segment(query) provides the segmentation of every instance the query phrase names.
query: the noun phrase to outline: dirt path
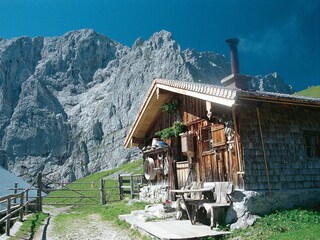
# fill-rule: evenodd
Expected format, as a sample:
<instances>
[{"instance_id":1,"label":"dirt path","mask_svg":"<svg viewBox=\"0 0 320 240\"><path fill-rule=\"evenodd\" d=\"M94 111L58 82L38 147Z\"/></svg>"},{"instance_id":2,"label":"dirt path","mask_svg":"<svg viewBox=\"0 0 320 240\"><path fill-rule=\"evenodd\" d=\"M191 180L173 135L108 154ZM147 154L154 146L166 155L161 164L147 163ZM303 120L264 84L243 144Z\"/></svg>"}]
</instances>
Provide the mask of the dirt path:
<instances>
[{"instance_id":1,"label":"dirt path","mask_svg":"<svg viewBox=\"0 0 320 240\"><path fill-rule=\"evenodd\" d=\"M54 222L56 216L60 214L66 214L70 212L70 208L57 208L51 207L44 210L44 212L49 212L49 217L46 223L35 235L34 240L59 240L63 239L68 240L103 240L101 239L127 240L134 239L129 237L127 232L116 228L110 223L106 221L102 221L98 214L94 214L87 216L83 217L66 219L64 222L64 225L61 226Z\"/></svg>"}]
</instances>

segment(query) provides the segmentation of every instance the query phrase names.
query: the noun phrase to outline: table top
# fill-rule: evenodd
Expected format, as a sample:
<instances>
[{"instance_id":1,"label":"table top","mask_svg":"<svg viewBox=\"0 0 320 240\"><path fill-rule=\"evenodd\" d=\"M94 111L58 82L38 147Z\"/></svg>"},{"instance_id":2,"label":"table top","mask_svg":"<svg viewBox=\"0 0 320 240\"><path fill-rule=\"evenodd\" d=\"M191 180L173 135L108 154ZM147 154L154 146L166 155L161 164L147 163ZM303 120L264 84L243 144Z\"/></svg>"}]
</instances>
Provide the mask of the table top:
<instances>
[{"instance_id":1,"label":"table top","mask_svg":"<svg viewBox=\"0 0 320 240\"><path fill-rule=\"evenodd\" d=\"M213 188L200 188L198 189L191 189L175 190L170 190L170 192L181 194L188 193L204 192L208 192L213 191Z\"/></svg>"}]
</instances>

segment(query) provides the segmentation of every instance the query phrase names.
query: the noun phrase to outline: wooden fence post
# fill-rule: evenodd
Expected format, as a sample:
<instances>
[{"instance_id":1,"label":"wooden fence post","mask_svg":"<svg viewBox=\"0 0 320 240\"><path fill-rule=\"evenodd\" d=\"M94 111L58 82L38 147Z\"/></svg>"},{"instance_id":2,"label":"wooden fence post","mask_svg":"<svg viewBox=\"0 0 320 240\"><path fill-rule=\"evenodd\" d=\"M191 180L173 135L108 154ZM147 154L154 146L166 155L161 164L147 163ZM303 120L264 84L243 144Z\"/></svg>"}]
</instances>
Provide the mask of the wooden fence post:
<instances>
[{"instance_id":1,"label":"wooden fence post","mask_svg":"<svg viewBox=\"0 0 320 240\"><path fill-rule=\"evenodd\" d=\"M25 207L25 214L28 214L28 209L29 201L28 203L29 199L29 189L27 189L25 195L26 206Z\"/></svg>"},{"instance_id":2,"label":"wooden fence post","mask_svg":"<svg viewBox=\"0 0 320 240\"><path fill-rule=\"evenodd\" d=\"M21 221L22 223L23 219L23 212L24 198L24 192L22 192L20 196L20 207L21 209L19 211L19 221Z\"/></svg>"},{"instance_id":3,"label":"wooden fence post","mask_svg":"<svg viewBox=\"0 0 320 240\"><path fill-rule=\"evenodd\" d=\"M14 185L14 194L17 194L18 190L18 182L15 182ZM17 200L17 198L14 198L14 204L16 204Z\"/></svg>"},{"instance_id":4,"label":"wooden fence post","mask_svg":"<svg viewBox=\"0 0 320 240\"><path fill-rule=\"evenodd\" d=\"M106 204L106 200L105 187L105 180L102 178L100 181L100 186L101 200L101 204L104 205Z\"/></svg>"},{"instance_id":5,"label":"wooden fence post","mask_svg":"<svg viewBox=\"0 0 320 240\"><path fill-rule=\"evenodd\" d=\"M6 236L10 236L10 217L8 217L6 221ZM7 200L7 210L6 215L10 215L11 209L11 199L10 196Z\"/></svg>"},{"instance_id":6,"label":"wooden fence post","mask_svg":"<svg viewBox=\"0 0 320 240\"><path fill-rule=\"evenodd\" d=\"M37 179L37 183L38 187L37 191L38 205L38 212L42 212L42 198L41 194L42 190L42 175L43 174L39 173Z\"/></svg>"},{"instance_id":7,"label":"wooden fence post","mask_svg":"<svg viewBox=\"0 0 320 240\"><path fill-rule=\"evenodd\" d=\"M123 184L123 180L121 175L119 173L118 177L119 185L119 192L120 200L123 200L123 187L122 189Z\"/></svg>"},{"instance_id":8,"label":"wooden fence post","mask_svg":"<svg viewBox=\"0 0 320 240\"><path fill-rule=\"evenodd\" d=\"M130 178L130 191L131 199L135 198L134 197L134 187L133 176L131 173Z\"/></svg>"}]
</instances>

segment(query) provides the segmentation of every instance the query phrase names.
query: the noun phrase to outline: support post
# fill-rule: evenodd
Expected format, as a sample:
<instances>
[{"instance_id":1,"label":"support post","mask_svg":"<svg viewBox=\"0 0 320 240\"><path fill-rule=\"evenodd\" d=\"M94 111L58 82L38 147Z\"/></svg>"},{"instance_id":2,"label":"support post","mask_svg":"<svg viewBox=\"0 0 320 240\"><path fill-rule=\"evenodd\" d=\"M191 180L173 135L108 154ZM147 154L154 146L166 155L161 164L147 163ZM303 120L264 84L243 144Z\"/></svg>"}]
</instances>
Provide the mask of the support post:
<instances>
[{"instance_id":1,"label":"support post","mask_svg":"<svg viewBox=\"0 0 320 240\"><path fill-rule=\"evenodd\" d=\"M120 200L123 200L123 187L122 189L123 184L123 180L121 175L119 173L118 177L119 185L119 194Z\"/></svg>"},{"instance_id":2,"label":"support post","mask_svg":"<svg viewBox=\"0 0 320 240\"><path fill-rule=\"evenodd\" d=\"M6 236L10 236L10 219L11 217L9 216L6 221ZM6 215L10 215L11 209L11 198L8 198L7 201L7 210Z\"/></svg>"},{"instance_id":3,"label":"support post","mask_svg":"<svg viewBox=\"0 0 320 240\"><path fill-rule=\"evenodd\" d=\"M259 107L256 107L256 111L258 124L259 128L261 144L262 146L263 155L265 164L265 168L267 180L268 186L269 194L271 197L271 190L269 174L268 165L266 154L264 141L262 129L261 124L260 118L260 114Z\"/></svg>"},{"instance_id":4,"label":"support post","mask_svg":"<svg viewBox=\"0 0 320 240\"><path fill-rule=\"evenodd\" d=\"M42 190L42 175L43 174L39 173L37 179L37 183L38 187L37 192L38 205L37 208L38 212L42 212L42 198L41 194Z\"/></svg>"},{"instance_id":5,"label":"support post","mask_svg":"<svg viewBox=\"0 0 320 240\"><path fill-rule=\"evenodd\" d=\"M14 194L17 194L18 190L18 182L15 182L14 185ZM18 203L17 202L17 198L14 198L14 204Z\"/></svg>"},{"instance_id":6,"label":"support post","mask_svg":"<svg viewBox=\"0 0 320 240\"><path fill-rule=\"evenodd\" d=\"M243 172L243 168L242 163L243 163L241 158L239 146L238 133L236 117L235 112L235 107L232 107L232 113L234 126L235 136L234 135L236 146L236 151L237 157L239 168L239 172Z\"/></svg>"},{"instance_id":7,"label":"support post","mask_svg":"<svg viewBox=\"0 0 320 240\"><path fill-rule=\"evenodd\" d=\"M102 178L100 181L100 188L101 200L101 204L104 205L106 204L106 200L105 189L105 180Z\"/></svg>"},{"instance_id":8,"label":"support post","mask_svg":"<svg viewBox=\"0 0 320 240\"><path fill-rule=\"evenodd\" d=\"M29 189L27 189L25 193L25 202L26 200L25 212L26 216L28 213L28 209L29 205L28 207L29 203Z\"/></svg>"},{"instance_id":9,"label":"support post","mask_svg":"<svg viewBox=\"0 0 320 240\"><path fill-rule=\"evenodd\" d=\"M135 198L134 197L134 187L133 176L131 173L130 178L130 191L131 199Z\"/></svg>"},{"instance_id":10,"label":"support post","mask_svg":"<svg viewBox=\"0 0 320 240\"><path fill-rule=\"evenodd\" d=\"M20 196L20 204L19 217L19 221L22 222L23 220L23 212L24 198L24 192L22 192Z\"/></svg>"}]
</instances>

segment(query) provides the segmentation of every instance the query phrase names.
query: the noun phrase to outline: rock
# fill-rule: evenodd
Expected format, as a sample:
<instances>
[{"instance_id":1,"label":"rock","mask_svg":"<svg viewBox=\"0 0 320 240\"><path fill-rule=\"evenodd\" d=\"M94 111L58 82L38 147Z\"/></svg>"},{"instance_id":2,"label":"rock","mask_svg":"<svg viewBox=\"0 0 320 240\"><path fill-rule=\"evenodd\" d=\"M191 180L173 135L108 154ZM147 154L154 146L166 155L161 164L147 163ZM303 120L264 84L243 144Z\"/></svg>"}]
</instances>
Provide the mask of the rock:
<instances>
[{"instance_id":1,"label":"rock","mask_svg":"<svg viewBox=\"0 0 320 240\"><path fill-rule=\"evenodd\" d=\"M232 231L238 229L247 228L249 226L253 225L255 221L260 217L256 215L252 215L248 213L245 213L244 215L237 220L237 222L230 225L230 230Z\"/></svg>"},{"instance_id":2,"label":"rock","mask_svg":"<svg viewBox=\"0 0 320 240\"><path fill-rule=\"evenodd\" d=\"M139 198L140 200L145 202L154 203L161 202L161 203L165 202L168 198L168 186L166 185L149 185L142 187L140 190Z\"/></svg>"},{"instance_id":3,"label":"rock","mask_svg":"<svg viewBox=\"0 0 320 240\"><path fill-rule=\"evenodd\" d=\"M232 203L227 212L226 221L227 224L231 224L231 230L235 229L244 228L252 225L259 217L274 211L282 209L290 209L295 207L308 206L314 206L318 201L320 197L320 189L298 189L296 190L273 190L271 194L267 191L249 191L235 190L230 196Z\"/></svg>"},{"instance_id":4,"label":"rock","mask_svg":"<svg viewBox=\"0 0 320 240\"><path fill-rule=\"evenodd\" d=\"M252 78L248 85L250 91L251 90L256 90L270 92L287 93L291 94L295 92L292 86L285 84L279 73L275 72L274 73L263 76L259 75Z\"/></svg>"}]
</instances>

